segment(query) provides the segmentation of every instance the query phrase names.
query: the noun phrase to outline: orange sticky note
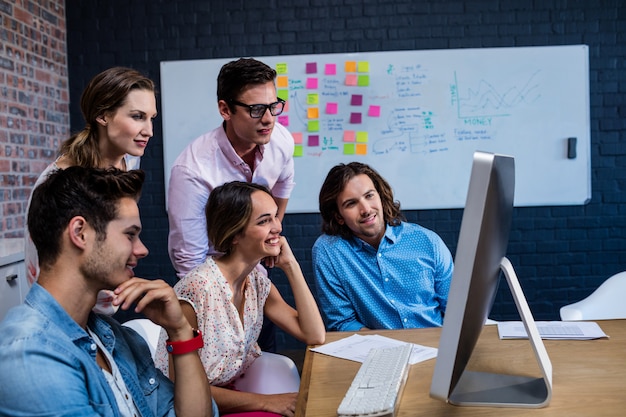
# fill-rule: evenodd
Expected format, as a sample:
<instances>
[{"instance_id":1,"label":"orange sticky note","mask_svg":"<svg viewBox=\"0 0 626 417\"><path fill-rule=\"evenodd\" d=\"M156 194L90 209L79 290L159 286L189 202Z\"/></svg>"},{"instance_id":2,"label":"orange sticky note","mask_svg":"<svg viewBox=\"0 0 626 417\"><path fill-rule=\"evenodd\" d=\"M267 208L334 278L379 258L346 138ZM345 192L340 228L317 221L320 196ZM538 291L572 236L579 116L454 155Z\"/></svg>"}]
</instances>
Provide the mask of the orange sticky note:
<instances>
[{"instance_id":1,"label":"orange sticky note","mask_svg":"<svg viewBox=\"0 0 626 417\"><path fill-rule=\"evenodd\" d=\"M357 62L355 61L346 61L345 64L345 72L356 72L357 68Z\"/></svg>"},{"instance_id":2,"label":"orange sticky note","mask_svg":"<svg viewBox=\"0 0 626 417\"><path fill-rule=\"evenodd\" d=\"M366 155L367 153L367 145L365 144L356 144L356 154L359 155Z\"/></svg>"},{"instance_id":3,"label":"orange sticky note","mask_svg":"<svg viewBox=\"0 0 626 417\"><path fill-rule=\"evenodd\" d=\"M277 79L277 87L288 87L288 77L286 76L278 76Z\"/></svg>"},{"instance_id":4,"label":"orange sticky note","mask_svg":"<svg viewBox=\"0 0 626 417\"><path fill-rule=\"evenodd\" d=\"M307 109L307 118L312 119L318 119L319 117L319 108L317 107L311 107Z\"/></svg>"}]
</instances>

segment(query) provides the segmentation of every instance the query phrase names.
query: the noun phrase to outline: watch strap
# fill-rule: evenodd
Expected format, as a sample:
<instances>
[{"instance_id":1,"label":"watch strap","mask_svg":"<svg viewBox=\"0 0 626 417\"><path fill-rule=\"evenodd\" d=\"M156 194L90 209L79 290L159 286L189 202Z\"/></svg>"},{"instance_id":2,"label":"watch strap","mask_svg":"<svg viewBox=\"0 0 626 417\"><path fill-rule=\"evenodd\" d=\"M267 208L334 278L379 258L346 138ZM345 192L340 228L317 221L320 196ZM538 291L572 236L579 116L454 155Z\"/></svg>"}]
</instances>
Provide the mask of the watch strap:
<instances>
[{"instance_id":1,"label":"watch strap","mask_svg":"<svg viewBox=\"0 0 626 417\"><path fill-rule=\"evenodd\" d=\"M194 337L191 339L183 341L169 341L169 338L166 342L166 349L170 354L175 355L185 354L199 349L203 347L204 345L202 334L200 330L194 329L193 330Z\"/></svg>"}]
</instances>

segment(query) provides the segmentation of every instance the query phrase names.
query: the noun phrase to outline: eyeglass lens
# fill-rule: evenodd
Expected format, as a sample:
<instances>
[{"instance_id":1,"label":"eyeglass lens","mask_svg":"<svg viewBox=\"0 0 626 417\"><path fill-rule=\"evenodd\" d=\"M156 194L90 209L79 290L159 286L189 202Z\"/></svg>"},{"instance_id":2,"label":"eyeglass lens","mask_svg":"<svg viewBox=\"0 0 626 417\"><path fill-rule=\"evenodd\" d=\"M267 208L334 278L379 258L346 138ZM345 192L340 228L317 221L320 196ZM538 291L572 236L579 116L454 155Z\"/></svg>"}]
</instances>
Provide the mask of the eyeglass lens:
<instances>
[{"instance_id":1,"label":"eyeglass lens","mask_svg":"<svg viewBox=\"0 0 626 417\"><path fill-rule=\"evenodd\" d=\"M249 105L250 111L250 116L254 118L259 118L263 116L269 107L270 112L272 116L276 116L281 114L284 108L284 101L278 101L267 105L261 104Z\"/></svg>"}]
</instances>

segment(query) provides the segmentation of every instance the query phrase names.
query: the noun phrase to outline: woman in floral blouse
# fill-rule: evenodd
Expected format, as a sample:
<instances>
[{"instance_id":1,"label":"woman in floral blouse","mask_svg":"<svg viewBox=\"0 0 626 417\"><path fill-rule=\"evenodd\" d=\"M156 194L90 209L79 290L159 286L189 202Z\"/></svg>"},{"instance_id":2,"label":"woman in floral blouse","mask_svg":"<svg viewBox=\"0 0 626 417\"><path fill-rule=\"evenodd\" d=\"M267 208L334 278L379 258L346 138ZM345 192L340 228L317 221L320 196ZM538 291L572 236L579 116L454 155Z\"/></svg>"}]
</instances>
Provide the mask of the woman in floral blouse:
<instances>
[{"instance_id":1,"label":"woman in floral blouse","mask_svg":"<svg viewBox=\"0 0 626 417\"><path fill-rule=\"evenodd\" d=\"M253 416L279 415L294 416L297 392L270 395L239 391L233 387L261 352L256 340L260 333L264 314L283 330L306 344L320 344L324 342L325 330L318 308L286 238L280 235L282 228L276 204L269 191L263 185L234 181L215 188L211 193L206 208L208 238L222 255L209 257L205 262L191 271L176 284L175 288L188 320L202 332L205 345L200 354L207 376L212 386L212 393L222 414ZM282 269L289 281L295 300L295 309L285 302L278 290L262 270L261 259L268 266ZM156 354L157 367L172 375L163 333Z\"/></svg>"}]
</instances>

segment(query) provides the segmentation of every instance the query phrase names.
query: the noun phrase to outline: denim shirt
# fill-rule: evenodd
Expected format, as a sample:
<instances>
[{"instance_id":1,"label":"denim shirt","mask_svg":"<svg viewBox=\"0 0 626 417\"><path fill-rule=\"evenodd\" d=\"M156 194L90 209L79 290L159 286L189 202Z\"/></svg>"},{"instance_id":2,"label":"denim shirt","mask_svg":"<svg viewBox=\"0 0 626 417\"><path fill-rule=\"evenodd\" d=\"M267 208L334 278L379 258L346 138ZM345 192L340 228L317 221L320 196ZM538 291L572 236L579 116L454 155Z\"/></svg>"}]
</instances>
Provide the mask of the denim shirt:
<instances>
[{"instance_id":1,"label":"denim shirt","mask_svg":"<svg viewBox=\"0 0 626 417\"><path fill-rule=\"evenodd\" d=\"M96 361L97 345L84 329L78 325L44 288L35 282L23 304L11 309L0 325L0 416L120 416L114 394ZM174 384L154 366L149 348L141 336L133 330L122 326L113 319L91 313L88 320L88 326L101 340L106 349L110 352L135 403L142 416L174 416ZM216 406L213 401L213 408L216 416Z\"/></svg>"}]
</instances>

